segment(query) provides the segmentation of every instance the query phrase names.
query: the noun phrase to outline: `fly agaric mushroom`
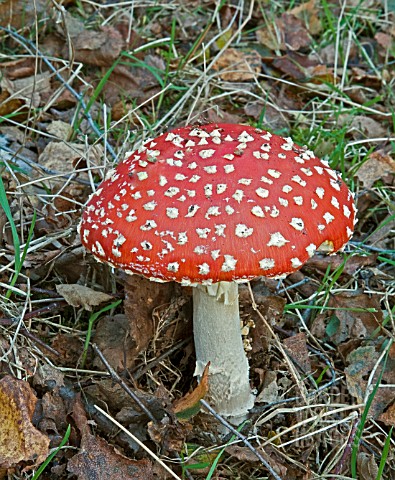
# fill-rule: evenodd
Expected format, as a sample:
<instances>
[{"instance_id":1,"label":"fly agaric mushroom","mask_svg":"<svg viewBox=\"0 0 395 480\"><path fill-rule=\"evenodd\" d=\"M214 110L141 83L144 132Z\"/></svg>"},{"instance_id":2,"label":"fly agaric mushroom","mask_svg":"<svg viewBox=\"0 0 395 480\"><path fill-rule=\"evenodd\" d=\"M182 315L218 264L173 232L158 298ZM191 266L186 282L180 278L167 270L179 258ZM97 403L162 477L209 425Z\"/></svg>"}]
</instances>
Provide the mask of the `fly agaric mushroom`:
<instances>
[{"instance_id":1,"label":"fly agaric mushroom","mask_svg":"<svg viewBox=\"0 0 395 480\"><path fill-rule=\"evenodd\" d=\"M242 341L238 301L238 282L244 282L259 276L282 278L298 269L320 248L331 254L343 248L352 235L355 215L353 196L338 174L330 168L327 162L316 158L313 152L297 145L289 138L284 138L256 128L234 124L210 124L205 126L179 128L146 142L109 173L87 204L80 227L82 243L98 260L132 273L137 273L156 281L174 281L193 286L194 337L196 353L196 375L200 374L210 360L209 394L213 405L219 413L236 422L253 406L254 399L249 382L249 368Z\"/></svg>"}]
</instances>

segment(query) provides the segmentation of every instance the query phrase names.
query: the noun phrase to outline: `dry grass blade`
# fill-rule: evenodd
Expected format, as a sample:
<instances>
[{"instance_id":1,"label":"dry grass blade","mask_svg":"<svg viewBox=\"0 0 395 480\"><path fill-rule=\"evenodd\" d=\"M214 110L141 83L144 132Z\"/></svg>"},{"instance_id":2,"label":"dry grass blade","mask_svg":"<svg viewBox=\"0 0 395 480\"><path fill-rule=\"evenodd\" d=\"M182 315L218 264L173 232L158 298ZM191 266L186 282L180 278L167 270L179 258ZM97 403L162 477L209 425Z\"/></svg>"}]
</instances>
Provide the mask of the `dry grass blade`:
<instances>
[{"instance_id":1,"label":"dry grass blade","mask_svg":"<svg viewBox=\"0 0 395 480\"><path fill-rule=\"evenodd\" d=\"M96 410L98 411L115 425L127 435L131 437L143 450L147 452L150 457L152 458L165 470L174 478L177 480L181 480L181 478L172 471L163 461L142 442L122 425L113 418L106 412L102 409L99 406L95 405Z\"/></svg>"}]
</instances>

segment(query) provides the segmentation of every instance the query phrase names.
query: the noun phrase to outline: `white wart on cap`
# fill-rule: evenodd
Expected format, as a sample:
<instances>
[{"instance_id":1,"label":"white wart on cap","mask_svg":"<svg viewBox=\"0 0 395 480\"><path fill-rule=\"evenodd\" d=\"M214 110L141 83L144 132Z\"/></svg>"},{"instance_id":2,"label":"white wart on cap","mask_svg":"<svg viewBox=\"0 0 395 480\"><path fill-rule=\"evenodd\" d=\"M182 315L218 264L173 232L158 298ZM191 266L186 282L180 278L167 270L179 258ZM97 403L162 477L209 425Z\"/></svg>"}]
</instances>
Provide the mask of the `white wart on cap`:
<instances>
[{"instance_id":1,"label":"white wart on cap","mask_svg":"<svg viewBox=\"0 0 395 480\"><path fill-rule=\"evenodd\" d=\"M159 281L176 281L186 283L209 283L221 281L244 281L262 275L270 277L284 276L300 268L322 244L328 252L335 252L345 245L353 233L355 210L353 196L338 174L311 152L282 137L248 126L233 124L210 124L205 126L180 128L148 141L119 165L101 185L87 204L80 227L82 242L100 261L106 261L127 271L137 273Z\"/></svg>"}]
</instances>

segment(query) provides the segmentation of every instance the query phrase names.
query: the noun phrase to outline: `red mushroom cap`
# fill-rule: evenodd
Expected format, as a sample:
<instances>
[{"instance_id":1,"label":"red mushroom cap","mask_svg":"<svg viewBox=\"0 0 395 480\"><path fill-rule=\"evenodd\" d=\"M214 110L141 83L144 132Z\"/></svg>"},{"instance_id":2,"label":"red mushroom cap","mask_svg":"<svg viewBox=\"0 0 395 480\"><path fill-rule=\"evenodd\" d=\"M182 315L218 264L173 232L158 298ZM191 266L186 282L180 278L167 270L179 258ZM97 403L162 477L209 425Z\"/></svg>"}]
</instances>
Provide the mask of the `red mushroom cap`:
<instances>
[{"instance_id":1,"label":"red mushroom cap","mask_svg":"<svg viewBox=\"0 0 395 480\"><path fill-rule=\"evenodd\" d=\"M334 252L342 248L352 236L355 213L353 196L338 174L310 151L297 145L289 138L285 138L248 126L233 124L210 124L205 126L180 128L147 141L109 174L89 201L82 218L80 229L82 242L98 260L108 262L129 272L138 273L159 281L175 281L187 283L208 283L222 281L243 281L259 276L284 276L300 268L320 246L326 246L327 251Z\"/></svg>"}]
</instances>

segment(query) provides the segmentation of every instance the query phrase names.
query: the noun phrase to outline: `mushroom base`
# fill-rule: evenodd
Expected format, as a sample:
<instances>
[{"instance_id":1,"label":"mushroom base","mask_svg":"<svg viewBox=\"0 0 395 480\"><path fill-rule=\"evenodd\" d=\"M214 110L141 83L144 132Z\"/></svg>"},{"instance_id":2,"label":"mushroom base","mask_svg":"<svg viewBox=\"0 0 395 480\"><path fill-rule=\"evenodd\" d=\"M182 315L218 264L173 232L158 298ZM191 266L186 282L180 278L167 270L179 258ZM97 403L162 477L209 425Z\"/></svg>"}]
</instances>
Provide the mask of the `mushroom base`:
<instances>
[{"instance_id":1,"label":"mushroom base","mask_svg":"<svg viewBox=\"0 0 395 480\"><path fill-rule=\"evenodd\" d=\"M209 396L210 402L216 411L232 423L237 424L244 420L249 409L253 407L255 398L251 391L249 380L249 365L243 346L239 313L238 290L237 284L233 282L220 282L210 286L198 286L193 288L194 318L194 338L197 362L196 363L195 375L201 375L206 364L210 361L209 378Z\"/></svg>"}]
</instances>

